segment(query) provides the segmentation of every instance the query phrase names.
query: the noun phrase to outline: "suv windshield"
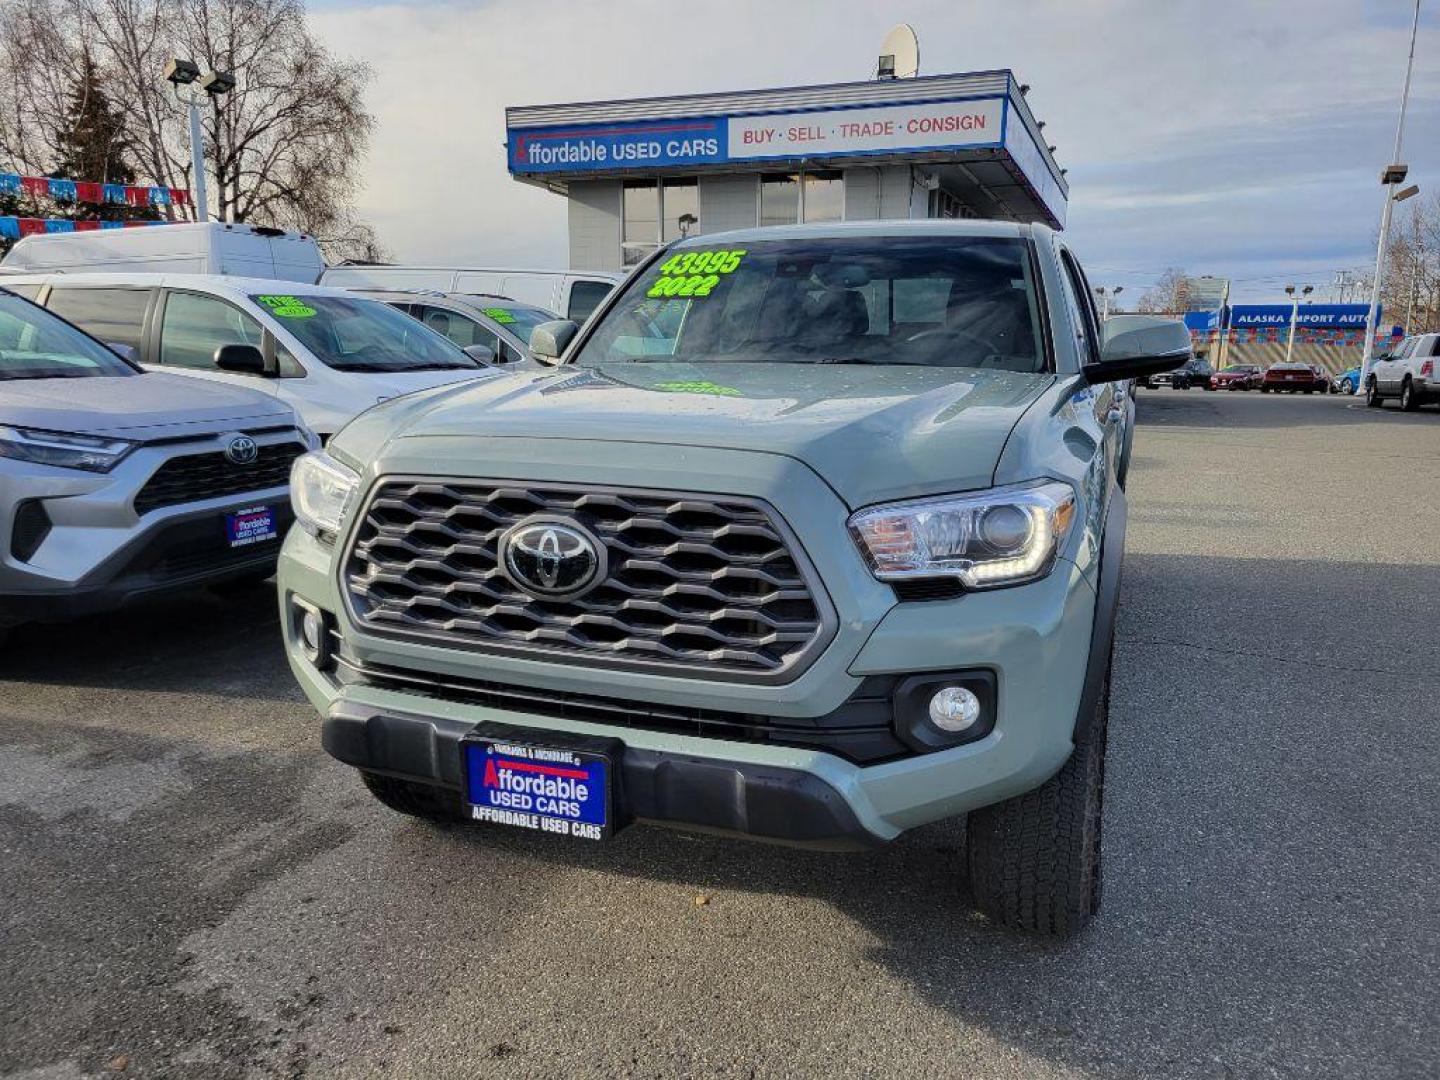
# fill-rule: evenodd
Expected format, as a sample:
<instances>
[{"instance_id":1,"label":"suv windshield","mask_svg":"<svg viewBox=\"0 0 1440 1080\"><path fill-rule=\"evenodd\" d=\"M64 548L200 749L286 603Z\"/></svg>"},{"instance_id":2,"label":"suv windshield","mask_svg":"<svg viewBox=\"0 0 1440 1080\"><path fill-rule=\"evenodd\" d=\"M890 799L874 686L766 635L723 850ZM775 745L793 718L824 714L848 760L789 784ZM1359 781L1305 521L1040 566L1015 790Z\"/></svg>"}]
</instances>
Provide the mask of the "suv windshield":
<instances>
[{"instance_id":1,"label":"suv windshield","mask_svg":"<svg viewBox=\"0 0 1440 1080\"><path fill-rule=\"evenodd\" d=\"M1033 372L1046 368L1037 294L1028 244L1018 239L971 237L884 237L778 239L731 246L693 243L674 248L635 277L577 356L578 364L641 361L905 365L986 368Z\"/></svg>"},{"instance_id":2,"label":"suv windshield","mask_svg":"<svg viewBox=\"0 0 1440 1080\"><path fill-rule=\"evenodd\" d=\"M396 372L423 370L479 368L480 364L452 342L414 319L379 301L357 297L257 294L250 298L292 334L323 363L339 371Z\"/></svg>"},{"instance_id":3,"label":"suv windshield","mask_svg":"<svg viewBox=\"0 0 1440 1080\"><path fill-rule=\"evenodd\" d=\"M139 372L98 342L33 303L0 289L0 380L67 378L135 375Z\"/></svg>"}]
</instances>

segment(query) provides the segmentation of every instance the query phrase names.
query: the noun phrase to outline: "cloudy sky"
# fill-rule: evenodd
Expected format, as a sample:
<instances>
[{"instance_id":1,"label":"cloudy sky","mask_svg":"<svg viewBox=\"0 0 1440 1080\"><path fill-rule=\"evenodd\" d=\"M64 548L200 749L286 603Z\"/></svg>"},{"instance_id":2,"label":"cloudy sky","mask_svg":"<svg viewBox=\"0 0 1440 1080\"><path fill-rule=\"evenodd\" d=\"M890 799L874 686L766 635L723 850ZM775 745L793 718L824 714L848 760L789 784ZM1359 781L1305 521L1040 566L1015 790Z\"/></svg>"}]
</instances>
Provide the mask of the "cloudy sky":
<instances>
[{"instance_id":1,"label":"cloudy sky","mask_svg":"<svg viewBox=\"0 0 1440 1080\"><path fill-rule=\"evenodd\" d=\"M868 78L883 33L896 21L909 21L919 32L923 74L1008 67L1032 87L1029 99L1071 181L1069 229L1095 283L1119 284L1135 295L1169 266L1233 277L1239 300L1271 300L1290 279L1328 289L1335 270L1370 265L1382 198L1377 174L1391 151L1412 8L1409 0L1010 0L967 4L946 0L728 0L709 4L668 0L512 0L388 3L311 0L315 27L335 52L367 59L376 72L368 103L379 121L360 207L398 259L563 267L567 257L564 200L507 178L503 145L504 106L818 83ZM1430 0L1422 22L1404 152L1414 179L1433 196L1440 186L1440 4Z\"/></svg>"}]
</instances>

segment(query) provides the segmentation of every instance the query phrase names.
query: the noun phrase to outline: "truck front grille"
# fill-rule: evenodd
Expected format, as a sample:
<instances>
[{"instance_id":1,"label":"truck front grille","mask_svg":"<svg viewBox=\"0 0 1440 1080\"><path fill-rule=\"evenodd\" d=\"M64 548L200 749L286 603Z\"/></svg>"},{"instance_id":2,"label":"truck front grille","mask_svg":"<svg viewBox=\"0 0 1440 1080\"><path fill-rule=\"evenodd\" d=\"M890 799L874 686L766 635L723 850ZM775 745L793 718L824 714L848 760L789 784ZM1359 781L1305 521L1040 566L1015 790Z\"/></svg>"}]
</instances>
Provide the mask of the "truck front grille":
<instances>
[{"instance_id":1,"label":"truck front grille","mask_svg":"<svg viewBox=\"0 0 1440 1080\"><path fill-rule=\"evenodd\" d=\"M240 465L231 462L222 451L176 456L160 466L136 496L134 506L137 514L142 515L158 508L259 491L288 485L291 464L306 450L302 444L292 442L259 446L257 459L250 464Z\"/></svg>"},{"instance_id":2,"label":"truck front grille","mask_svg":"<svg viewBox=\"0 0 1440 1080\"><path fill-rule=\"evenodd\" d=\"M511 482L396 480L380 485L358 523L343 573L355 619L376 632L437 639L446 644L512 653L563 652L590 661L691 668L700 675L781 681L795 676L825 644L834 624L830 609L793 539L765 504L744 498L557 485L526 487ZM574 521L589 530L607 548L608 572L593 590L572 600L539 599L515 586L497 564L499 538L512 526L536 515Z\"/></svg>"}]
</instances>

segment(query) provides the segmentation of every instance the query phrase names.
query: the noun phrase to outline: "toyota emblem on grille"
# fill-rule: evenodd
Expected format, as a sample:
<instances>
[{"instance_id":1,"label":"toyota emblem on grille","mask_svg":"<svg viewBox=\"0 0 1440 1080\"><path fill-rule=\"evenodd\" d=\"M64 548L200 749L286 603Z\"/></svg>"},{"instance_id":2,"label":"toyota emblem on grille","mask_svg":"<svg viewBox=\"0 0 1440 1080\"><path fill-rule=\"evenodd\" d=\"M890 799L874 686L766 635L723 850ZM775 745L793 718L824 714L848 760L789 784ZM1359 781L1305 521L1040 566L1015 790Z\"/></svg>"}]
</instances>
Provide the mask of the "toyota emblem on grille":
<instances>
[{"instance_id":1,"label":"toyota emblem on grille","mask_svg":"<svg viewBox=\"0 0 1440 1080\"><path fill-rule=\"evenodd\" d=\"M532 519L517 524L501 536L498 553L501 567L506 577L521 590L539 599L569 599L583 595L603 579L606 568L606 548L598 539L577 523L554 519Z\"/></svg>"},{"instance_id":2,"label":"toyota emblem on grille","mask_svg":"<svg viewBox=\"0 0 1440 1080\"><path fill-rule=\"evenodd\" d=\"M242 434L231 438L224 452L227 459L237 465L246 465L253 464L258 458L258 446L253 438Z\"/></svg>"}]
</instances>

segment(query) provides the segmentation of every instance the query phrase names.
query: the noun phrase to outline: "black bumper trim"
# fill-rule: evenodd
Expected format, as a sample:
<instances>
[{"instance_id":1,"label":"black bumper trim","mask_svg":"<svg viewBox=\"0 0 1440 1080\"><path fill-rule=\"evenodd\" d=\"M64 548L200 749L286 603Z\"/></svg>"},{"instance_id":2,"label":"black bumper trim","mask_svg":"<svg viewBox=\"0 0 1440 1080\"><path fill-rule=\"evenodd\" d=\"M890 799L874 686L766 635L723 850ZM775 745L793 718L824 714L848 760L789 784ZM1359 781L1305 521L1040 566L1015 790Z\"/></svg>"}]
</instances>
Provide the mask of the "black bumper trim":
<instances>
[{"instance_id":1,"label":"black bumper trim","mask_svg":"<svg viewBox=\"0 0 1440 1080\"><path fill-rule=\"evenodd\" d=\"M621 757L620 820L635 819L706 831L735 834L799 846L837 850L863 850L884 842L863 827L837 790L821 778L799 770L668 753L626 746ZM462 791L460 740L475 726L466 722L374 710L341 703L322 723L322 744L327 753L349 766ZM536 727L533 740L543 743L545 731Z\"/></svg>"}]
</instances>

